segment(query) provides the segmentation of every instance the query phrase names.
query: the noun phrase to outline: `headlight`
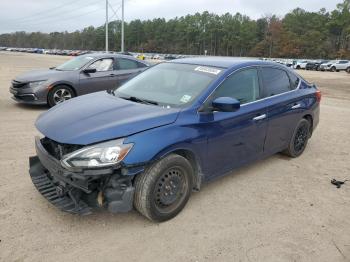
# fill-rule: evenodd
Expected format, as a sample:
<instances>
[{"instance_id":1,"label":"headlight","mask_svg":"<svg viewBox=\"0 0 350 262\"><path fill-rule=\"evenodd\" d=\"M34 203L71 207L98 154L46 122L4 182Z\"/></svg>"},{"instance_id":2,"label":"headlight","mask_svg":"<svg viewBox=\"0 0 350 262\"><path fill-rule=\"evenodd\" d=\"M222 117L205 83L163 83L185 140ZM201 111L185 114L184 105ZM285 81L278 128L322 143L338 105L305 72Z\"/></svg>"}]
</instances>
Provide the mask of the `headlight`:
<instances>
[{"instance_id":1,"label":"headlight","mask_svg":"<svg viewBox=\"0 0 350 262\"><path fill-rule=\"evenodd\" d=\"M46 82L48 80L43 80L39 81L29 82L29 87L31 87L31 88L39 86Z\"/></svg>"},{"instance_id":2,"label":"headlight","mask_svg":"<svg viewBox=\"0 0 350 262\"><path fill-rule=\"evenodd\" d=\"M123 144L124 139L115 140L86 147L64 156L61 162L63 166L68 167L79 167L83 168L92 167L103 167L115 165L119 162L124 159L124 158L132 148L133 144Z\"/></svg>"}]
</instances>

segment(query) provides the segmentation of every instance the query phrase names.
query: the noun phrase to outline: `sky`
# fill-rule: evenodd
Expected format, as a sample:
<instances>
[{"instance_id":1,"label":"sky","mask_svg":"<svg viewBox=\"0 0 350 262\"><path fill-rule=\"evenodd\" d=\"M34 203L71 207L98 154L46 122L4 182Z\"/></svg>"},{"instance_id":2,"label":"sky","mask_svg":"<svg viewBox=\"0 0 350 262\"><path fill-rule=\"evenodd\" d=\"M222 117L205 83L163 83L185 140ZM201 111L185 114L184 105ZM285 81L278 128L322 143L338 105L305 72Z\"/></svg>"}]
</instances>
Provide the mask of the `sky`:
<instances>
[{"instance_id":1,"label":"sky","mask_svg":"<svg viewBox=\"0 0 350 262\"><path fill-rule=\"evenodd\" d=\"M39 31L43 32L64 31L73 31L82 29L88 25L99 26L105 23L105 0L0 0L0 33L5 33L17 31ZM247 15L254 19L257 19L266 15L275 14L281 17L288 12L298 7L302 8L308 11L318 11L322 8L326 8L327 11L334 10L342 0L125 0L125 21L136 19L146 20L160 17L168 19L198 12L208 11L218 14L223 14L228 12L234 14L237 12ZM109 15L110 19L121 19L121 0L109 0Z\"/></svg>"}]
</instances>

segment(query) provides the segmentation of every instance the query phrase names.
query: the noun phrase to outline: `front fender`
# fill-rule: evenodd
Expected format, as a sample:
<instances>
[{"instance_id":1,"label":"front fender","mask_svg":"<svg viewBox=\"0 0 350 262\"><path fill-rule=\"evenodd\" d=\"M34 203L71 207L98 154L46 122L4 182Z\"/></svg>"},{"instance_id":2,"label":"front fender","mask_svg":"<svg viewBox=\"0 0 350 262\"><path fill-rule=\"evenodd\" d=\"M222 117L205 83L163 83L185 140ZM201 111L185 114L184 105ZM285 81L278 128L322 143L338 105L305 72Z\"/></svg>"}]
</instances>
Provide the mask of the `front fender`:
<instances>
[{"instance_id":1,"label":"front fender","mask_svg":"<svg viewBox=\"0 0 350 262\"><path fill-rule=\"evenodd\" d=\"M206 142L207 142L205 134L203 133L193 125L181 126L177 126L176 123L135 134L127 138L124 143L134 143L133 147L129 153L123 161L126 166L143 165L157 160L172 152L179 150L185 150L191 152L194 156L200 168L202 169L203 164L206 154Z\"/></svg>"}]
</instances>

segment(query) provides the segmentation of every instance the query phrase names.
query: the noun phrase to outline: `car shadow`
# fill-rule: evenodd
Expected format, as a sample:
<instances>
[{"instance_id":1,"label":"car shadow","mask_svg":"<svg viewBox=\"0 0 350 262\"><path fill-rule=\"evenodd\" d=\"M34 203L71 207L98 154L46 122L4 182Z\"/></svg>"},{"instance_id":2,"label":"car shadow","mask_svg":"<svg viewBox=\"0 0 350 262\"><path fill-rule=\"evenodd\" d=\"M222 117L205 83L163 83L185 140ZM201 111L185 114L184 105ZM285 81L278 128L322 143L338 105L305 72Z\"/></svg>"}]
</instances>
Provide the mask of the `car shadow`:
<instances>
[{"instance_id":1,"label":"car shadow","mask_svg":"<svg viewBox=\"0 0 350 262\"><path fill-rule=\"evenodd\" d=\"M15 106L19 109L34 111L39 111L48 110L49 108L49 106L45 105L34 105L26 104L16 103Z\"/></svg>"},{"instance_id":2,"label":"car shadow","mask_svg":"<svg viewBox=\"0 0 350 262\"><path fill-rule=\"evenodd\" d=\"M77 225L87 225L91 227L99 225L108 228L116 224L120 227L137 227L141 228L146 226L157 227L163 223L151 222L140 214L134 209L130 212L113 214L104 209L94 210L92 214L87 216L83 216L65 213L52 206L52 211L49 215L55 216L60 215L62 220L66 223L69 223ZM262 166L274 162L280 158L280 154L273 155L236 169L229 172L225 175L216 178L208 182L203 182L200 192L191 195L190 202L188 205L197 205L201 201L205 201L202 199L207 194L213 191L220 191L225 184L232 183L240 180L240 177L245 176L253 175L252 172ZM176 220L172 219L168 223L173 224ZM180 220L184 218L176 218Z\"/></svg>"}]
</instances>

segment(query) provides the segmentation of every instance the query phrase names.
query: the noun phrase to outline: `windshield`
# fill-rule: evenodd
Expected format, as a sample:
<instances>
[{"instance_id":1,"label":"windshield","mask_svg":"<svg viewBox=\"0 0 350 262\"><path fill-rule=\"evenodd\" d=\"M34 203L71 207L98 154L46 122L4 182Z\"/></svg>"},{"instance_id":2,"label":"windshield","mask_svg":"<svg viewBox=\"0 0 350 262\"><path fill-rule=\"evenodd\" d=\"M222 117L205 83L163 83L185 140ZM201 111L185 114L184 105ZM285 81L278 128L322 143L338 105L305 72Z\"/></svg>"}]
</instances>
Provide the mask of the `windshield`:
<instances>
[{"instance_id":1,"label":"windshield","mask_svg":"<svg viewBox=\"0 0 350 262\"><path fill-rule=\"evenodd\" d=\"M204 90L208 87L210 83L218 77L224 70L221 68L194 65L171 63L162 63L151 68L127 82L115 91L115 95L125 99L136 101L144 100L156 104L167 107L180 107L190 103Z\"/></svg>"},{"instance_id":2,"label":"windshield","mask_svg":"<svg viewBox=\"0 0 350 262\"><path fill-rule=\"evenodd\" d=\"M93 59L93 57L87 56L80 56L82 57L77 57L68 61L61 65L55 68L58 70L68 71L72 71L77 70L84 66L86 64Z\"/></svg>"}]
</instances>

